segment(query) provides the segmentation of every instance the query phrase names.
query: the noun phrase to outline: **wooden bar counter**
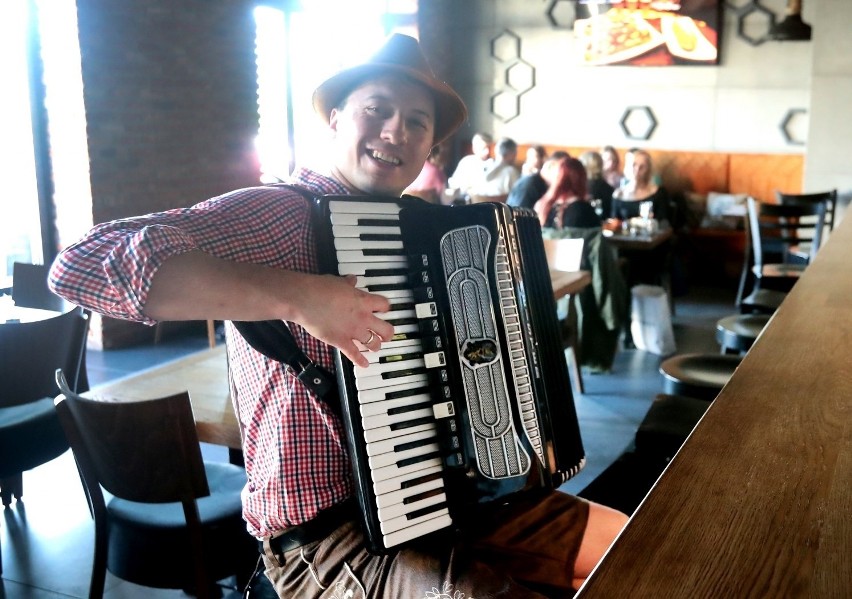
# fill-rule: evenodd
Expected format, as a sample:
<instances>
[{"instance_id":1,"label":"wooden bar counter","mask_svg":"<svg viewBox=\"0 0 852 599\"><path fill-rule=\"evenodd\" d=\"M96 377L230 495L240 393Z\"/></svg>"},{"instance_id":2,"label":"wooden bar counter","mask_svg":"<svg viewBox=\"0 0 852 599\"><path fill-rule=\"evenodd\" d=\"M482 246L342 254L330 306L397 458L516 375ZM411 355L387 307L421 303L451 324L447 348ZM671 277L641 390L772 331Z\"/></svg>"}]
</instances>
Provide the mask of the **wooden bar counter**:
<instances>
[{"instance_id":1,"label":"wooden bar counter","mask_svg":"<svg viewBox=\"0 0 852 599\"><path fill-rule=\"evenodd\" d=\"M579 593L581 598L650 597L682 598L707 597L852 597L852 218L847 218L833 233L730 380Z\"/></svg>"}]
</instances>

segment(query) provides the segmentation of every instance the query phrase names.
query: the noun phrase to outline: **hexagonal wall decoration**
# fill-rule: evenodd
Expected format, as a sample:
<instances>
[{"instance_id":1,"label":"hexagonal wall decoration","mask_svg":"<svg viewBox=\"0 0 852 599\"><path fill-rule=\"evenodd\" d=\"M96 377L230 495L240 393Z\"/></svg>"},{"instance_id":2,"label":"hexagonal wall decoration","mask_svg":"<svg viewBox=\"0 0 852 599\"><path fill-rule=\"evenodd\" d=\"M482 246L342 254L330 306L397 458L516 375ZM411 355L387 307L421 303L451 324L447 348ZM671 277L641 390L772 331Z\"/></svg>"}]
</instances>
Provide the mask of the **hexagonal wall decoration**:
<instances>
[{"instance_id":1,"label":"hexagonal wall decoration","mask_svg":"<svg viewBox=\"0 0 852 599\"><path fill-rule=\"evenodd\" d=\"M620 121L620 125L624 134L628 139L643 140L649 140L658 123L650 107L646 106L631 106L626 108Z\"/></svg>"},{"instance_id":2,"label":"hexagonal wall decoration","mask_svg":"<svg viewBox=\"0 0 852 599\"><path fill-rule=\"evenodd\" d=\"M507 122L520 115L520 99L523 94L531 90L535 85L535 67L521 58L521 38L510 30L505 30L491 40L491 56L501 65L497 68L502 69L500 80L502 84L491 97L491 113L502 121Z\"/></svg>"},{"instance_id":3,"label":"hexagonal wall decoration","mask_svg":"<svg viewBox=\"0 0 852 599\"><path fill-rule=\"evenodd\" d=\"M807 114L807 110L800 108L794 108L788 110L784 117L779 125L779 127L788 145L805 145L805 140L795 138L790 129L795 122Z\"/></svg>"},{"instance_id":4,"label":"hexagonal wall decoration","mask_svg":"<svg viewBox=\"0 0 852 599\"><path fill-rule=\"evenodd\" d=\"M760 0L751 0L737 9L737 35L750 44L754 46L760 45L769 39L769 32L776 22L776 14L760 4ZM759 37L752 37L746 30L746 21L754 23L759 20L765 21L765 33Z\"/></svg>"},{"instance_id":5,"label":"hexagonal wall decoration","mask_svg":"<svg viewBox=\"0 0 852 599\"><path fill-rule=\"evenodd\" d=\"M550 4L546 12L548 19L555 28L564 29L572 29L576 14L574 6L576 0L551 0Z\"/></svg>"}]
</instances>

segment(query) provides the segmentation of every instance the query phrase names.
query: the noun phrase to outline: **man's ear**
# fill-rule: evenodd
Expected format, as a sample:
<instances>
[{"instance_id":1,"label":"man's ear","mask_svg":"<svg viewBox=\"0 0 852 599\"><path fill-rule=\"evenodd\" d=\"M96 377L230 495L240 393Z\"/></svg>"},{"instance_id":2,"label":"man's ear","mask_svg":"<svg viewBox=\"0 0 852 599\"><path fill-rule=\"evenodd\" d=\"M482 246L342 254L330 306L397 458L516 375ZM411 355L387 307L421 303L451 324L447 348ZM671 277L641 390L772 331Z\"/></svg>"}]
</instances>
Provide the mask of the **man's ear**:
<instances>
[{"instance_id":1,"label":"man's ear","mask_svg":"<svg viewBox=\"0 0 852 599\"><path fill-rule=\"evenodd\" d=\"M332 108L329 118L329 128L336 133L337 129L338 121L340 113L337 108Z\"/></svg>"}]
</instances>

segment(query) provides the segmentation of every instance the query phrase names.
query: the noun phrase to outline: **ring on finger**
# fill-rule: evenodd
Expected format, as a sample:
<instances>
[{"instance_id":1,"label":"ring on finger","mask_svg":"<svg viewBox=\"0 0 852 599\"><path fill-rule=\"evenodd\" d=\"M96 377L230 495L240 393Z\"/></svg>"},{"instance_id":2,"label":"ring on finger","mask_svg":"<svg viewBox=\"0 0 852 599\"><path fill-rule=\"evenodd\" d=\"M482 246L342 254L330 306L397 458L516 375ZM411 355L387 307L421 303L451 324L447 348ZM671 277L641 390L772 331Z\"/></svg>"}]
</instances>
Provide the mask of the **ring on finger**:
<instances>
[{"instance_id":1,"label":"ring on finger","mask_svg":"<svg viewBox=\"0 0 852 599\"><path fill-rule=\"evenodd\" d=\"M370 334L369 338L365 341L364 340L363 345L368 345L376 338L376 334L373 330L369 329L368 330Z\"/></svg>"}]
</instances>

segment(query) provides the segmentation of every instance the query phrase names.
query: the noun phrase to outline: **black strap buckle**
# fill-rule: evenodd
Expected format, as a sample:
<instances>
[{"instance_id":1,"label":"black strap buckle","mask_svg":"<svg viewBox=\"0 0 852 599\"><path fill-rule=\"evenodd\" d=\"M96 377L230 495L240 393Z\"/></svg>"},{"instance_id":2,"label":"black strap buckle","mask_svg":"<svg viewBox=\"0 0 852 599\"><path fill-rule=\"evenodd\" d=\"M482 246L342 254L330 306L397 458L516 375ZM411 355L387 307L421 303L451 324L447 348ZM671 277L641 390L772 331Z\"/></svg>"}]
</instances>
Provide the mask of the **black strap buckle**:
<instances>
[{"instance_id":1,"label":"black strap buckle","mask_svg":"<svg viewBox=\"0 0 852 599\"><path fill-rule=\"evenodd\" d=\"M336 382L326 370L311 361L303 354L297 359L297 364L301 370L297 374L297 378L311 391L318 397L325 398L327 394L336 388Z\"/></svg>"}]
</instances>

